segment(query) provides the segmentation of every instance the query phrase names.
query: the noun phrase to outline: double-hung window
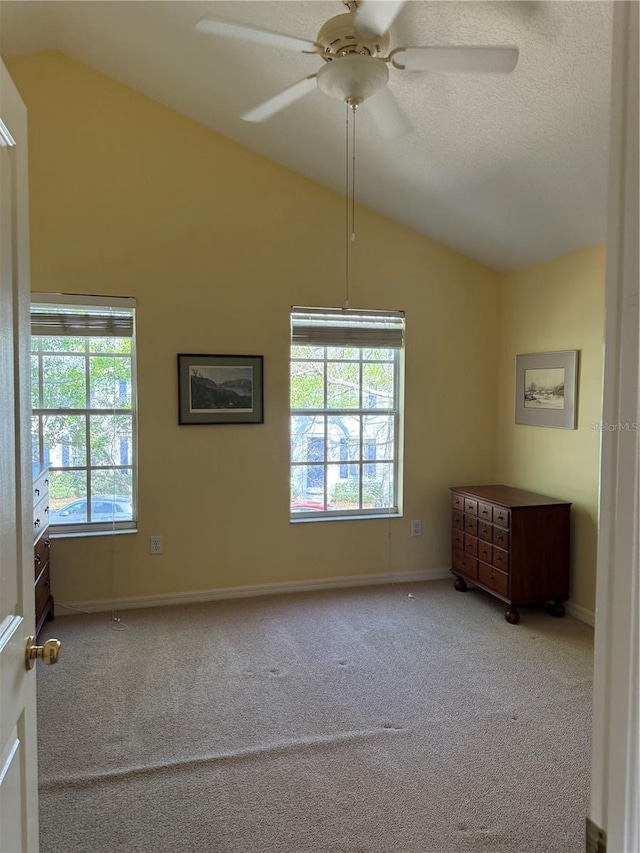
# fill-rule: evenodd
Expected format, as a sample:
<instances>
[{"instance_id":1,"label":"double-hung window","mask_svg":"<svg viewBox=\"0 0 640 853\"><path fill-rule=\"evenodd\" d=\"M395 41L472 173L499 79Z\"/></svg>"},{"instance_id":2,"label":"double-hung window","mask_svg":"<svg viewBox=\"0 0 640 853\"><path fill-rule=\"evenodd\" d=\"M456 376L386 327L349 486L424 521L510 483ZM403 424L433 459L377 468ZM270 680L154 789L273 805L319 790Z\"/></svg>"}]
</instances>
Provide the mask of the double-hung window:
<instances>
[{"instance_id":1,"label":"double-hung window","mask_svg":"<svg viewBox=\"0 0 640 853\"><path fill-rule=\"evenodd\" d=\"M49 523L60 533L105 532L135 529L136 512L135 303L134 299L44 294L32 294L31 314L32 448L34 465L49 465Z\"/></svg>"},{"instance_id":2,"label":"double-hung window","mask_svg":"<svg viewBox=\"0 0 640 853\"><path fill-rule=\"evenodd\" d=\"M293 308L291 315L290 385L291 389L291 450L290 503L292 519L400 514L399 453L402 432L401 408L403 367L404 315L400 312L364 311L333 309Z\"/></svg>"}]
</instances>

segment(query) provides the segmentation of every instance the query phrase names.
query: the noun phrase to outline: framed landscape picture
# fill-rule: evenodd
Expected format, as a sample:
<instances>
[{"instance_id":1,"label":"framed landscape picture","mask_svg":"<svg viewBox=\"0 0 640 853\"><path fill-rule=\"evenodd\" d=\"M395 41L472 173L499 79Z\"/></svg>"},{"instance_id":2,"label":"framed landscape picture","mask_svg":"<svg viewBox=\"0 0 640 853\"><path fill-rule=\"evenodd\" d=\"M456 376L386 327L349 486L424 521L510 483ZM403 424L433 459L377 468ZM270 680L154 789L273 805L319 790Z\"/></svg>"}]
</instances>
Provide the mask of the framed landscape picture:
<instances>
[{"instance_id":1,"label":"framed landscape picture","mask_svg":"<svg viewBox=\"0 0 640 853\"><path fill-rule=\"evenodd\" d=\"M548 427L571 429L576 429L577 403L577 384L578 350L563 351L516 355L515 405L515 423Z\"/></svg>"},{"instance_id":2,"label":"framed landscape picture","mask_svg":"<svg viewBox=\"0 0 640 853\"><path fill-rule=\"evenodd\" d=\"M263 356L243 355L220 355L178 354L179 425L208 424L238 424L263 423Z\"/></svg>"}]
</instances>

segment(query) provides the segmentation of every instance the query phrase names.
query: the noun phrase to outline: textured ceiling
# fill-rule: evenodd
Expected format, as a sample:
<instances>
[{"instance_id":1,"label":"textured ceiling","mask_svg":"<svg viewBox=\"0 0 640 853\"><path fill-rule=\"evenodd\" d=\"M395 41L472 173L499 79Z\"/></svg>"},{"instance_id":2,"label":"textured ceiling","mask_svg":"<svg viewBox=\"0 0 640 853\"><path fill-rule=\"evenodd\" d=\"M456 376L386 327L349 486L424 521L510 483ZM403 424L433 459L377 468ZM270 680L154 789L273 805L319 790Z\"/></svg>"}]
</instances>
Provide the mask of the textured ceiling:
<instances>
[{"instance_id":1,"label":"textured ceiling","mask_svg":"<svg viewBox=\"0 0 640 853\"><path fill-rule=\"evenodd\" d=\"M521 51L518 66L511 75L453 74L390 71L390 86L414 129L395 141L380 137L365 105L358 113L357 201L498 270L516 269L594 244L605 239L612 2L567 1L429 2L410 0L391 28L391 45L468 44L516 44ZM320 69L320 59L194 32L194 24L203 16L212 15L313 39L326 19L345 11L339 0L199 2L189 0L134 2L0 0L0 50L5 57L47 48L56 48L269 157L340 192L344 192L344 106L317 90L265 123L250 124L237 116L294 82Z\"/></svg>"}]
</instances>

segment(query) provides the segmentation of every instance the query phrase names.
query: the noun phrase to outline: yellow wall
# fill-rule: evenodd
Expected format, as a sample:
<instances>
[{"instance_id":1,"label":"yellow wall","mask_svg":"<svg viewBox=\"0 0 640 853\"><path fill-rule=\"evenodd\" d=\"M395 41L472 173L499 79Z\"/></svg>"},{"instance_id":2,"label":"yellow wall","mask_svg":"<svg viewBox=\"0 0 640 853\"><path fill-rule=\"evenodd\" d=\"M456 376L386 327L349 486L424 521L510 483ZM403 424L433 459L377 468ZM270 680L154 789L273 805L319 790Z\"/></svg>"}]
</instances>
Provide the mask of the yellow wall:
<instances>
[{"instance_id":1,"label":"yellow wall","mask_svg":"<svg viewBox=\"0 0 640 853\"><path fill-rule=\"evenodd\" d=\"M139 534L55 541L51 572L58 602L166 594L274 582L441 568L450 565L448 485L491 480L493 469L499 275L462 256L364 209L358 212L359 230L352 261L351 306L407 311L404 518L291 525L288 520L288 334L290 305L340 305L343 301L343 198L54 51L12 59L7 64L27 105L29 114L33 290L135 296L138 301L139 477ZM178 352L263 354L265 359L265 425L178 427L176 357ZM148 555L149 535L164 535L164 555ZM424 537L410 538L410 519L424 519Z\"/></svg>"},{"instance_id":2,"label":"yellow wall","mask_svg":"<svg viewBox=\"0 0 640 853\"><path fill-rule=\"evenodd\" d=\"M351 302L354 307L404 309L407 315L404 519L290 525L288 518L288 318L290 305L340 305L343 301L343 198L54 51L9 60L8 66L29 109L33 290L136 296L138 303L139 456L139 534L56 541L53 573L57 599L64 602L176 593L276 582L440 568L450 565L448 485L469 482L503 482L573 501L572 601L589 610L594 608L599 432L591 426L600 420L605 249L600 246L503 276L363 208L358 212L359 231L352 258ZM176 353L259 353L265 356L265 424L260 426L178 427L177 421ZM580 349L578 431L521 426L513 423L514 355L557 349ZM164 535L164 555L151 558L147 547L150 534ZM410 538L410 519L424 519L424 537Z\"/></svg>"},{"instance_id":3,"label":"yellow wall","mask_svg":"<svg viewBox=\"0 0 640 853\"><path fill-rule=\"evenodd\" d=\"M500 299L500 353L496 471L498 481L572 501L572 602L591 611L595 606L596 548L600 434L597 427L601 420L602 368L604 316L605 246L600 245L504 276ZM514 424L514 371L516 354L579 349L578 430L553 429Z\"/></svg>"}]
</instances>

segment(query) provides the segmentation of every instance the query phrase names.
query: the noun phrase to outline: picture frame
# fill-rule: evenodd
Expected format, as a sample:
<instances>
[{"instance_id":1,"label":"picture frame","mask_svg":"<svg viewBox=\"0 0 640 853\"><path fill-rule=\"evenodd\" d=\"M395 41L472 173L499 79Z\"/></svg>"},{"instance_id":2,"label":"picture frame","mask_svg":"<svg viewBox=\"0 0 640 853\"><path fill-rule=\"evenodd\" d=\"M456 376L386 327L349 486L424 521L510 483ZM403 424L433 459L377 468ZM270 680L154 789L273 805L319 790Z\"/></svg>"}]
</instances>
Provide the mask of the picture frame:
<instances>
[{"instance_id":1,"label":"picture frame","mask_svg":"<svg viewBox=\"0 0 640 853\"><path fill-rule=\"evenodd\" d=\"M559 351L516 355L515 400L515 423L520 424L554 428L575 429L577 424L577 381L579 351L575 350Z\"/></svg>"},{"instance_id":2,"label":"picture frame","mask_svg":"<svg viewBox=\"0 0 640 853\"><path fill-rule=\"evenodd\" d=\"M260 424L264 422L263 405L263 355L203 354L182 354L177 355L178 370L179 425L240 424Z\"/></svg>"}]
</instances>

